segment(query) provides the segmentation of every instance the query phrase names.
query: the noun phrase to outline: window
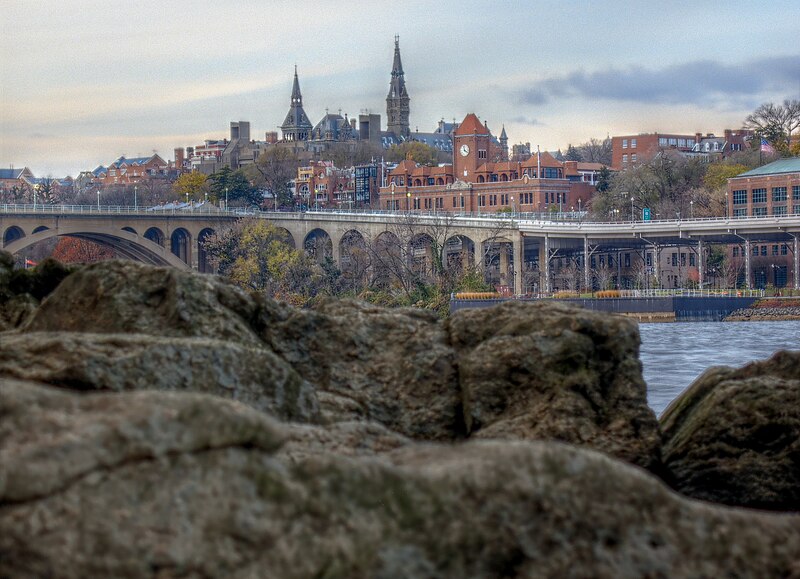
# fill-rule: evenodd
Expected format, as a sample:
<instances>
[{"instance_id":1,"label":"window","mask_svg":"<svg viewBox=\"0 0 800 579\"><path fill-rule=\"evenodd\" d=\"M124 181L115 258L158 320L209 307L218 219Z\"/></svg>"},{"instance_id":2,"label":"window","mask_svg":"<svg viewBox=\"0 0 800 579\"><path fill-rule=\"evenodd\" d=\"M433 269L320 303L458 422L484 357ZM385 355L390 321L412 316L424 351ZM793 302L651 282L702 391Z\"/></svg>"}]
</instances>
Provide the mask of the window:
<instances>
[{"instance_id":1,"label":"window","mask_svg":"<svg viewBox=\"0 0 800 579\"><path fill-rule=\"evenodd\" d=\"M678 146L681 147L686 147L686 139L678 139Z\"/></svg>"},{"instance_id":2,"label":"window","mask_svg":"<svg viewBox=\"0 0 800 579\"><path fill-rule=\"evenodd\" d=\"M766 188L752 189L752 203L766 203L767 199L767 192Z\"/></svg>"},{"instance_id":3,"label":"window","mask_svg":"<svg viewBox=\"0 0 800 579\"><path fill-rule=\"evenodd\" d=\"M773 215L777 216L786 215L787 215L787 207L784 205L780 206L774 206L773 209Z\"/></svg>"},{"instance_id":4,"label":"window","mask_svg":"<svg viewBox=\"0 0 800 579\"><path fill-rule=\"evenodd\" d=\"M627 154L623 154L622 158L622 162L625 163L629 162L628 161L628 156Z\"/></svg>"},{"instance_id":5,"label":"window","mask_svg":"<svg viewBox=\"0 0 800 579\"><path fill-rule=\"evenodd\" d=\"M427 181L427 185L431 186L435 184L435 181L433 177L428 177Z\"/></svg>"},{"instance_id":6,"label":"window","mask_svg":"<svg viewBox=\"0 0 800 579\"><path fill-rule=\"evenodd\" d=\"M794 201L800 201L800 185L794 185L792 188L792 196Z\"/></svg>"},{"instance_id":7,"label":"window","mask_svg":"<svg viewBox=\"0 0 800 579\"><path fill-rule=\"evenodd\" d=\"M663 138L659 138L659 146L662 147L666 147L668 144L668 140L669 139L661 137Z\"/></svg>"},{"instance_id":8,"label":"window","mask_svg":"<svg viewBox=\"0 0 800 579\"><path fill-rule=\"evenodd\" d=\"M677 252L673 252L671 255L671 264L674 268L675 267L678 265L678 256Z\"/></svg>"},{"instance_id":9,"label":"window","mask_svg":"<svg viewBox=\"0 0 800 579\"><path fill-rule=\"evenodd\" d=\"M686 266L686 253L681 252L681 266L684 267Z\"/></svg>"},{"instance_id":10,"label":"window","mask_svg":"<svg viewBox=\"0 0 800 579\"><path fill-rule=\"evenodd\" d=\"M413 209L418 210L420 209L420 199L417 197L416 196L413 200ZM425 201L430 201L426 199Z\"/></svg>"},{"instance_id":11,"label":"window","mask_svg":"<svg viewBox=\"0 0 800 579\"><path fill-rule=\"evenodd\" d=\"M631 162L633 163L637 162L637 154L632 154L631 157Z\"/></svg>"},{"instance_id":12,"label":"window","mask_svg":"<svg viewBox=\"0 0 800 579\"><path fill-rule=\"evenodd\" d=\"M731 142L730 147L731 152L741 151L742 149L742 144L740 143L732 143Z\"/></svg>"},{"instance_id":13,"label":"window","mask_svg":"<svg viewBox=\"0 0 800 579\"><path fill-rule=\"evenodd\" d=\"M762 245L761 248L761 256L766 256L767 254L767 247L766 245Z\"/></svg>"},{"instance_id":14,"label":"window","mask_svg":"<svg viewBox=\"0 0 800 579\"><path fill-rule=\"evenodd\" d=\"M739 248L735 246L734 248L733 246L733 251L732 253L733 257L738 257L739 253Z\"/></svg>"},{"instance_id":15,"label":"window","mask_svg":"<svg viewBox=\"0 0 800 579\"><path fill-rule=\"evenodd\" d=\"M776 243L775 245L772 245L772 255L775 256L779 255L779 247Z\"/></svg>"},{"instance_id":16,"label":"window","mask_svg":"<svg viewBox=\"0 0 800 579\"><path fill-rule=\"evenodd\" d=\"M637 146L637 139L631 139L630 146L632 148L636 148Z\"/></svg>"},{"instance_id":17,"label":"window","mask_svg":"<svg viewBox=\"0 0 800 579\"><path fill-rule=\"evenodd\" d=\"M734 190L733 193L733 205L747 204L747 190Z\"/></svg>"},{"instance_id":18,"label":"window","mask_svg":"<svg viewBox=\"0 0 800 579\"><path fill-rule=\"evenodd\" d=\"M630 253L626 253L625 255L624 262L624 267L628 268L631 266L631 262Z\"/></svg>"},{"instance_id":19,"label":"window","mask_svg":"<svg viewBox=\"0 0 800 579\"><path fill-rule=\"evenodd\" d=\"M479 195L478 198L478 206L480 207L484 207L485 205L485 195Z\"/></svg>"},{"instance_id":20,"label":"window","mask_svg":"<svg viewBox=\"0 0 800 579\"><path fill-rule=\"evenodd\" d=\"M628 141L627 139L623 139L622 142L622 147L623 149L627 149L628 147Z\"/></svg>"},{"instance_id":21,"label":"window","mask_svg":"<svg viewBox=\"0 0 800 579\"><path fill-rule=\"evenodd\" d=\"M788 247L785 243L781 245L780 254L785 256L786 255L788 254Z\"/></svg>"},{"instance_id":22,"label":"window","mask_svg":"<svg viewBox=\"0 0 800 579\"><path fill-rule=\"evenodd\" d=\"M694 253L690 253L692 254L689 254L689 265L691 266L695 266L696 264L695 258L696 258L695 254Z\"/></svg>"},{"instance_id":23,"label":"window","mask_svg":"<svg viewBox=\"0 0 800 579\"><path fill-rule=\"evenodd\" d=\"M652 264L653 258L652 254L648 252L646 255L646 266L648 267L652 267Z\"/></svg>"},{"instance_id":24,"label":"window","mask_svg":"<svg viewBox=\"0 0 800 579\"><path fill-rule=\"evenodd\" d=\"M772 198L773 202L779 202L787 200L787 187L772 187Z\"/></svg>"},{"instance_id":25,"label":"window","mask_svg":"<svg viewBox=\"0 0 800 579\"><path fill-rule=\"evenodd\" d=\"M672 146L677 146L677 138L669 138L669 145Z\"/></svg>"},{"instance_id":26,"label":"window","mask_svg":"<svg viewBox=\"0 0 800 579\"><path fill-rule=\"evenodd\" d=\"M753 256L758 256L759 250L758 246L756 245L752 247L752 252L751 252Z\"/></svg>"},{"instance_id":27,"label":"window","mask_svg":"<svg viewBox=\"0 0 800 579\"><path fill-rule=\"evenodd\" d=\"M744 217L748 214L745 208L740 208L742 209L734 209L733 216L736 217ZM800 207L797 208L800 209Z\"/></svg>"},{"instance_id":28,"label":"window","mask_svg":"<svg viewBox=\"0 0 800 579\"><path fill-rule=\"evenodd\" d=\"M482 149L478 150L478 158L481 159L486 159L487 157L487 151Z\"/></svg>"},{"instance_id":29,"label":"window","mask_svg":"<svg viewBox=\"0 0 800 579\"><path fill-rule=\"evenodd\" d=\"M765 207L755 207L757 208L753 208L753 212L752 215L758 217L767 215L767 208Z\"/></svg>"}]
</instances>

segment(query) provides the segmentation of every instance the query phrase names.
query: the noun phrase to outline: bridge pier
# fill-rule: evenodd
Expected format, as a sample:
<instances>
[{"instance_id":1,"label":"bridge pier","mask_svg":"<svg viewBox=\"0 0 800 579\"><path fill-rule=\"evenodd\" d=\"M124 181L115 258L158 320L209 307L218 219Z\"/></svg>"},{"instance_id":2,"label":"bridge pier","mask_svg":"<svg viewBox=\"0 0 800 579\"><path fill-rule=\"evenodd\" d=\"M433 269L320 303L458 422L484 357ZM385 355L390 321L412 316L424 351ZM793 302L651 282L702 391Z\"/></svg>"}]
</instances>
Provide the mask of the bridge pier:
<instances>
[{"instance_id":1,"label":"bridge pier","mask_svg":"<svg viewBox=\"0 0 800 579\"><path fill-rule=\"evenodd\" d=\"M751 247L749 238L745 238L745 277L746 289L752 289L751 274Z\"/></svg>"},{"instance_id":2,"label":"bridge pier","mask_svg":"<svg viewBox=\"0 0 800 579\"><path fill-rule=\"evenodd\" d=\"M513 245L514 256L513 256L514 295L522 295L523 291L523 279L524 245L524 236L520 231Z\"/></svg>"},{"instance_id":3,"label":"bridge pier","mask_svg":"<svg viewBox=\"0 0 800 579\"><path fill-rule=\"evenodd\" d=\"M698 277L699 287L702 291L704 282L704 257L703 259L704 252L704 248L702 239L698 241Z\"/></svg>"}]
</instances>

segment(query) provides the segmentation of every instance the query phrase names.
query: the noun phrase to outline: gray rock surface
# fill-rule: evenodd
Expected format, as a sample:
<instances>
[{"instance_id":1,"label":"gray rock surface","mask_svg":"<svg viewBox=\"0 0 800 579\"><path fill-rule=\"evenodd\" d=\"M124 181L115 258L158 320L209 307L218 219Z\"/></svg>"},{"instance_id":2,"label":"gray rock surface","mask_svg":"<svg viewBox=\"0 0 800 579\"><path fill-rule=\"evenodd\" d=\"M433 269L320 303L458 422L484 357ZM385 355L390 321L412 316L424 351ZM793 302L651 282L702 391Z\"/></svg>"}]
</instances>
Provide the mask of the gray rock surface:
<instances>
[{"instance_id":1,"label":"gray rock surface","mask_svg":"<svg viewBox=\"0 0 800 579\"><path fill-rule=\"evenodd\" d=\"M332 300L311 311L266 305L258 321L261 338L302 376L328 395L319 397L323 411L334 420L367 420L381 423L388 428L408 437L431 440L451 440L463 435L461 400L455 365L455 357L445 328L433 313L410 309L387 309L347 300Z\"/></svg>"},{"instance_id":2,"label":"gray rock surface","mask_svg":"<svg viewBox=\"0 0 800 579\"><path fill-rule=\"evenodd\" d=\"M31 380L77 390L171 390L207 393L237 400L284 420L317 423L321 420L319 405L314 387L302 378L284 361L266 348L239 342L200 338L165 337L140 334L101 334L70 332L27 332L4 334L0 351L0 376Z\"/></svg>"},{"instance_id":3,"label":"gray rock surface","mask_svg":"<svg viewBox=\"0 0 800 579\"><path fill-rule=\"evenodd\" d=\"M663 458L670 483L682 493L695 498L732 505L778 510L800 510L800 352L779 352L768 360L749 364L739 369L720 367L709 369L666 409L660 419L664 435Z\"/></svg>"},{"instance_id":4,"label":"gray rock surface","mask_svg":"<svg viewBox=\"0 0 800 579\"><path fill-rule=\"evenodd\" d=\"M606 315L558 303L507 303L491 308L458 311L449 321L451 342L458 355L459 381L462 388L467 428L474 438L553 439L592 447L646 468L657 469L659 462L660 433L655 415L648 406L639 357L639 335L636 323L621 316Z\"/></svg>"},{"instance_id":5,"label":"gray rock surface","mask_svg":"<svg viewBox=\"0 0 800 579\"><path fill-rule=\"evenodd\" d=\"M0 577L279 577L288 579L304 577L445 577L792 577L800 572L800 518L716 507L681 498L644 471L594 452L555 443L480 441L457 445L407 444L387 457L282 456L279 446L286 437L283 426L243 405L202 395L150 392L79 395L2 379L0 395Z\"/></svg>"},{"instance_id":6,"label":"gray rock surface","mask_svg":"<svg viewBox=\"0 0 800 579\"><path fill-rule=\"evenodd\" d=\"M250 295L214 276L196 275L165 267L154 267L127 261L105 261L83 267L66 278L47 298L23 327L23 331L60 331L102 333L136 333L172 337L212 338L242 343L259 343L252 331L247 319L256 312L256 302Z\"/></svg>"},{"instance_id":7,"label":"gray rock surface","mask_svg":"<svg viewBox=\"0 0 800 579\"><path fill-rule=\"evenodd\" d=\"M0 331L10 330L20 326L30 317L43 298L55 289L70 273L71 269L49 258L32 269L14 269L14 259L12 255L0 250Z\"/></svg>"}]
</instances>

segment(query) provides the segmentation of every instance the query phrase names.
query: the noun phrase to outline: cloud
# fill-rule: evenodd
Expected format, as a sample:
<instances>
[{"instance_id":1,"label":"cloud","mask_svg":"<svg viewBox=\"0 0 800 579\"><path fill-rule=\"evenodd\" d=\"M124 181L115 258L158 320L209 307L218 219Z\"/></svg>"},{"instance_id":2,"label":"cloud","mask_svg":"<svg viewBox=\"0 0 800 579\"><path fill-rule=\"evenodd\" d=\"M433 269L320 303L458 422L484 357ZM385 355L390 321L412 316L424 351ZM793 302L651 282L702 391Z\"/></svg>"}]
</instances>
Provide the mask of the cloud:
<instances>
[{"instance_id":1,"label":"cloud","mask_svg":"<svg viewBox=\"0 0 800 579\"><path fill-rule=\"evenodd\" d=\"M611 68L606 70L591 72L580 70L534 82L519 91L520 100L525 104L540 105L555 99L572 98L598 99L614 101L677 105L686 104L716 106L723 106L730 102L757 101L765 94L779 94L778 100L795 91L800 73L800 54L791 56L768 57L737 64L726 64L710 60L702 60L659 68L640 66L633 66L623 69Z\"/></svg>"},{"instance_id":2,"label":"cloud","mask_svg":"<svg viewBox=\"0 0 800 579\"><path fill-rule=\"evenodd\" d=\"M544 124L536 119L530 118L523 116L517 116L508 120L509 122L518 124L522 124L532 126L544 126Z\"/></svg>"}]
</instances>

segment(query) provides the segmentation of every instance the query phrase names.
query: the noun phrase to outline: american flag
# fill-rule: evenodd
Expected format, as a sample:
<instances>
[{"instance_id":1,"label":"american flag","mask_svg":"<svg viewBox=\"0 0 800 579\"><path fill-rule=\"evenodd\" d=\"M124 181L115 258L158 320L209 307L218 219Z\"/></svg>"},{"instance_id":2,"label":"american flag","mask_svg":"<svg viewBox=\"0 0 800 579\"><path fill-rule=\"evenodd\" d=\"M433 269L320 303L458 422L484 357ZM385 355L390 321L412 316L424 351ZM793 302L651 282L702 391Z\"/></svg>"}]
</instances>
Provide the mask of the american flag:
<instances>
[{"instance_id":1,"label":"american flag","mask_svg":"<svg viewBox=\"0 0 800 579\"><path fill-rule=\"evenodd\" d=\"M768 153L772 154L776 153L774 148L766 139L762 138L761 140L760 151L763 153Z\"/></svg>"}]
</instances>

